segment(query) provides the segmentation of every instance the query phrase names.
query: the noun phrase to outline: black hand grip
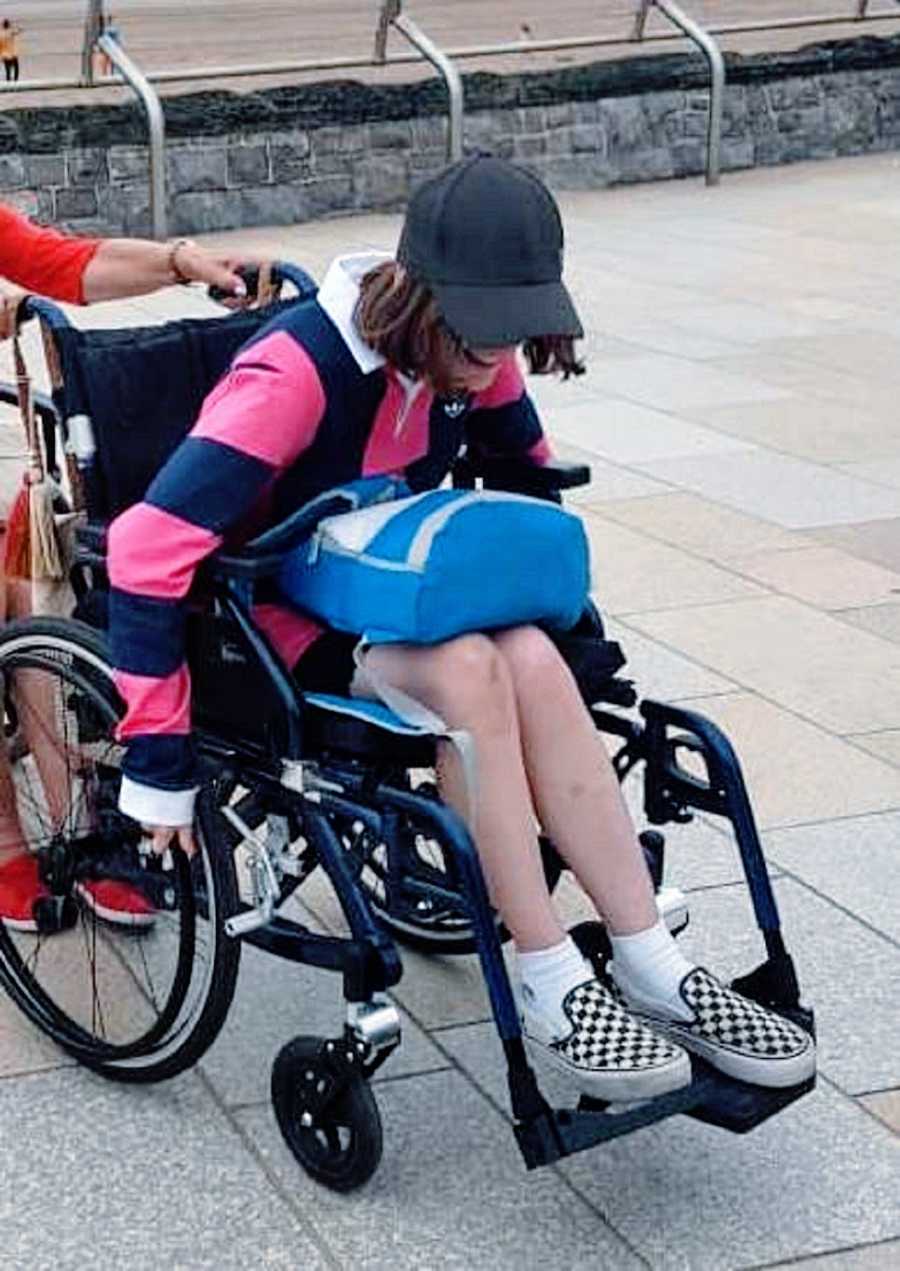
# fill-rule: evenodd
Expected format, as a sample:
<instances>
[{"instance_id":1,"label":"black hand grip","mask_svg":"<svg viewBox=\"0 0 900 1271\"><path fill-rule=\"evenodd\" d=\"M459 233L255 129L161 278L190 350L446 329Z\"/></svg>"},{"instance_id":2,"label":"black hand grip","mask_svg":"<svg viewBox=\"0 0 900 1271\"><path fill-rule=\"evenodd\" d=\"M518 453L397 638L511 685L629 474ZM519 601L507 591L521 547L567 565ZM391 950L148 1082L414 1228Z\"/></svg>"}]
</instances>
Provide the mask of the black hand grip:
<instances>
[{"instance_id":1,"label":"black hand grip","mask_svg":"<svg viewBox=\"0 0 900 1271\"><path fill-rule=\"evenodd\" d=\"M233 271L245 282L247 299L252 301L256 299L258 292L260 277L260 267L256 265L240 265ZM235 293L215 285L210 285L207 290L208 297L217 303L221 303L227 300L236 298Z\"/></svg>"}]
</instances>

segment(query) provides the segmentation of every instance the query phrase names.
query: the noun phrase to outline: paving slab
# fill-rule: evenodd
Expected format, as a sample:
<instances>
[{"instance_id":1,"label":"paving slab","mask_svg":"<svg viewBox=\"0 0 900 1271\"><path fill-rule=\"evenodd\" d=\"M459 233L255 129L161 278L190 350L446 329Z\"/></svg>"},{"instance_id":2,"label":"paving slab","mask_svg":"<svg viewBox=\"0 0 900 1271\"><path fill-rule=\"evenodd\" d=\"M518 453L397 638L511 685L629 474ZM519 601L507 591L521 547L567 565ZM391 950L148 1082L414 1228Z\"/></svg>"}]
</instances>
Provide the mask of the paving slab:
<instances>
[{"instance_id":1,"label":"paving slab","mask_svg":"<svg viewBox=\"0 0 900 1271\"><path fill-rule=\"evenodd\" d=\"M736 686L733 682L704 666L674 652L661 643L648 638L623 619L603 616L608 638L619 641L628 660L622 675L634 679L641 697L672 702L685 698L734 691Z\"/></svg>"},{"instance_id":2,"label":"paving slab","mask_svg":"<svg viewBox=\"0 0 900 1271\"><path fill-rule=\"evenodd\" d=\"M758 551L797 549L815 543L797 531L787 530L766 520L747 515L683 490L597 506L597 511L603 516L651 536L673 544L700 557L722 564L730 562L734 557Z\"/></svg>"},{"instance_id":3,"label":"paving slab","mask_svg":"<svg viewBox=\"0 0 900 1271\"><path fill-rule=\"evenodd\" d=\"M884 419L889 410L896 391L889 377L867 377L810 363L788 355L784 346L793 338L787 333L782 339L777 332L772 332L769 339L757 343L752 351L737 356L711 360L707 365L728 375L751 377L786 394L832 402ZM888 306L891 292L897 288L892 281L881 288L874 286L873 303ZM852 289L854 279L846 284Z\"/></svg>"},{"instance_id":4,"label":"paving slab","mask_svg":"<svg viewBox=\"0 0 900 1271\"><path fill-rule=\"evenodd\" d=\"M651 356L609 359L602 367L602 386L604 391L650 407L685 411L694 405L707 405L711 403L779 401L788 395L787 391L748 375L734 374L716 369L725 359L718 359L715 365L709 362L700 363L663 354Z\"/></svg>"},{"instance_id":5,"label":"paving slab","mask_svg":"<svg viewBox=\"0 0 900 1271\"><path fill-rule=\"evenodd\" d=\"M900 652L895 644L862 631L851 633L844 623L788 597L768 596L726 604L701 604L655 613L632 613L628 621L644 633L818 725L839 734L876 731L900 726Z\"/></svg>"},{"instance_id":6,"label":"paving slab","mask_svg":"<svg viewBox=\"0 0 900 1271\"><path fill-rule=\"evenodd\" d=\"M841 525L836 523L816 529L815 536L819 541L839 548L853 555L893 570L900 570L900 519L894 514L882 514L879 519L867 520L857 525Z\"/></svg>"},{"instance_id":7,"label":"paving slab","mask_svg":"<svg viewBox=\"0 0 900 1271\"><path fill-rule=\"evenodd\" d=\"M70 1059L46 1037L38 1031L5 994L0 997L0 1079L73 1065L74 1061Z\"/></svg>"},{"instance_id":8,"label":"paving slab","mask_svg":"<svg viewBox=\"0 0 900 1271\"><path fill-rule=\"evenodd\" d=\"M768 450L750 450L722 456L712 455L653 461L639 466L650 475L755 516L770 520L787 528L803 529L847 523L867 522L880 518L900 516L900 492L829 468Z\"/></svg>"},{"instance_id":9,"label":"paving slab","mask_svg":"<svg viewBox=\"0 0 900 1271\"><path fill-rule=\"evenodd\" d=\"M585 508L583 520L590 544L593 588L597 603L603 612L622 615L650 610L661 610L728 600L750 598L765 594L760 586L733 573L681 551L677 548L635 532L600 516L591 508Z\"/></svg>"},{"instance_id":10,"label":"paving slab","mask_svg":"<svg viewBox=\"0 0 900 1271\"><path fill-rule=\"evenodd\" d=\"M879 815L841 819L769 832L766 836L766 850L771 861L841 906L870 927L894 940L900 949L900 906L894 884L898 877L900 833L900 815L899 811Z\"/></svg>"},{"instance_id":11,"label":"paving slab","mask_svg":"<svg viewBox=\"0 0 900 1271\"><path fill-rule=\"evenodd\" d=\"M900 458L882 454L881 458L840 464L841 470L860 478L896 488L900 488Z\"/></svg>"},{"instance_id":12,"label":"paving slab","mask_svg":"<svg viewBox=\"0 0 900 1271\"><path fill-rule=\"evenodd\" d=\"M894 603L900 591L900 572L888 570L834 548L810 546L792 550L759 551L748 555L735 555L732 564L736 571L778 593L790 596L826 612L854 607L869 607Z\"/></svg>"},{"instance_id":13,"label":"paving slab","mask_svg":"<svg viewBox=\"0 0 900 1271\"><path fill-rule=\"evenodd\" d=\"M863 1097L859 1100L867 1109L882 1120L900 1136L900 1088Z\"/></svg>"},{"instance_id":14,"label":"paving slab","mask_svg":"<svg viewBox=\"0 0 900 1271\"><path fill-rule=\"evenodd\" d=\"M894 1271L900 1261L900 1242L891 1240L854 1249L848 1248L830 1255L805 1259L799 1265L795 1260L788 1263L769 1264L765 1271L776 1271L776 1268L801 1267L803 1271Z\"/></svg>"},{"instance_id":15,"label":"paving slab","mask_svg":"<svg viewBox=\"0 0 900 1271\"><path fill-rule=\"evenodd\" d=\"M857 747L888 763L900 767L900 730L887 730L878 733L862 735L854 735L849 738Z\"/></svg>"},{"instance_id":16,"label":"paving slab","mask_svg":"<svg viewBox=\"0 0 900 1271\"><path fill-rule=\"evenodd\" d=\"M613 462L624 464L636 464L688 455L732 453L752 449L748 443L699 425L693 425L673 415L613 397L596 407L592 402L559 407L548 421L551 436L579 446Z\"/></svg>"},{"instance_id":17,"label":"paving slab","mask_svg":"<svg viewBox=\"0 0 900 1271\"><path fill-rule=\"evenodd\" d=\"M900 1216L895 1201L900 1179L900 1155L890 1131L841 1094L824 1083L813 1093L744 1137L679 1116L568 1159L558 1169L587 1201L597 1206L651 1268L682 1268L689 1271L747 1268L900 1235ZM489 1096L505 1109L503 1074L491 1060L487 1027L459 1028L442 1034L443 1044ZM541 1080L548 1095L561 1097L560 1107L572 1104L558 1083Z\"/></svg>"},{"instance_id":18,"label":"paving slab","mask_svg":"<svg viewBox=\"0 0 900 1271\"><path fill-rule=\"evenodd\" d=\"M776 402L691 408L690 418L717 430L748 442L775 449L783 453L822 464L853 463L869 458L881 461L885 456L900 454L900 439L892 422L876 413L866 415L856 404L844 402L836 403L804 396L795 396Z\"/></svg>"},{"instance_id":19,"label":"paving slab","mask_svg":"<svg viewBox=\"0 0 900 1271\"><path fill-rule=\"evenodd\" d=\"M458 1072L444 1072L384 1084L377 1093L384 1124L384 1155L380 1168L364 1190L345 1198L315 1186L301 1171L284 1146L270 1112L251 1110L239 1113L239 1121L281 1183L315 1219L316 1225L345 1267L365 1267L366 1271L440 1268L444 1271L470 1271L474 1267L509 1268L563 1266L589 1271L599 1267L636 1271L645 1265L601 1217L602 1208L579 1196L552 1168L526 1173L508 1123Z\"/></svg>"},{"instance_id":20,"label":"paving slab","mask_svg":"<svg viewBox=\"0 0 900 1271\"><path fill-rule=\"evenodd\" d=\"M335 1260L307 1218L281 1196L195 1075L150 1089L110 1084L81 1070L68 1070L0 1083L0 1121L5 1145L16 1144L0 1209L5 1267L80 1271L87 1264L101 1271L118 1271L125 1264L137 1271L157 1271L161 1266L228 1271L249 1267L333 1271Z\"/></svg>"}]
</instances>

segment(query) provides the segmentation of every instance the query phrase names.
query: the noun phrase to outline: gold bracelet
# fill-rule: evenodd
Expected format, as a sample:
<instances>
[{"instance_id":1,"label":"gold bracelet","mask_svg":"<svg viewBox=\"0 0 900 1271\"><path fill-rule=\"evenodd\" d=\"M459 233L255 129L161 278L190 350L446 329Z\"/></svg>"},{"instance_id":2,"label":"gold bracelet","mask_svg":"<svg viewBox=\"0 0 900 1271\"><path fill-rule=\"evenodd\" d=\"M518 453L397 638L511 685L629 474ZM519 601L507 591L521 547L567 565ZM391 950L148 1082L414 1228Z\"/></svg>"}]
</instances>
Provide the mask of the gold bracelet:
<instances>
[{"instance_id":1,"label":"gold bracelet","mask_svg":"<svg viewBox=\"0 0 900 1271\"><path fill-rule=\"evenodd\" d=\"M192 240L185 238L179 238L170 245L167 260L168 271L172 274L174 281L180 285L186 285L193 281L180 270L177 263L177 254L180 248L196 246Z\"/></svg>"}]
</instances>

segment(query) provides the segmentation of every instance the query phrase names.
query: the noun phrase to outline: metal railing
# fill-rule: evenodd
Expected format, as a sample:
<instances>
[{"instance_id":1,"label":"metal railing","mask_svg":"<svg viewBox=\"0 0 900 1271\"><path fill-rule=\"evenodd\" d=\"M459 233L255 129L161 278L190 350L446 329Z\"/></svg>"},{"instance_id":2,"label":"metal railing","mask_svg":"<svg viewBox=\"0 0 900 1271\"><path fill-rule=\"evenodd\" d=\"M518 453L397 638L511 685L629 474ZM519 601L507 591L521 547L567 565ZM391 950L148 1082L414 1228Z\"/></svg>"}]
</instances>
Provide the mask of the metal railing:
<instances>
[{"instance_id":1,"label":"metal railing","mask_svg":"<svg viewBox=\"0 0 900 1271\"><path fill-rule=\"evenodd\" d=\"M374 59L377 64L385 66L387 59L387 42L389 31L392 26L412 44L439 72L447 87L449 99L449 119L448 158L453 161L462 157L463 149L463 123L464 103L462 79L450 56L441 50L402 10L402 0L384 0L380 14L375 40Z\"/></svg>"},{"instance_id":2,"label":"metal railing","mask_svg":"<svg viewBox=\"0 0 900 1271\"><path fill-rule=\"evenodd\" d=\"M671 21L684 35L697 45L706 58L710 69L710 97L707 131L706 181L708 185L718 185L721 168L721 137L726 77L724 59L720 49L711 35L670 0L640 0L634 31L635 39L644 39L646 25L651 8L655 7Z\"/></svg>"},{"instance_id":3,"label":"metal railing","mask_svg":"<svg viewBox=\"0 0 900 1271\"><path fill-rule=\"evenodd\" d=\"M96 47L101 50L130 86L134 88L144 108L147 118L150 137L149 169L150 175L150 212L153 237L163 240L167 235L167 208L165 170L165 121L159 97L146 77L122 48L118 41L109 34L101 34L96 41Z\"/></svg>"},{"instance_id":4,"label":"metal railing","mask_svg":"<svg viewBox=\"0 0 900 1271\"><path fill-rule=\"evenodd\" d=\"M165 235L164 117L153 84L388 67L420 63L423 57L433 64L446 84L449 102L448 156L453 160L463 153L464 90L457 61L634 44L643 45L687 37L705 54L710 71L710 102L707 141L706 183L717 184L720 172L720 149L725 65L715 37L853 23L873 23L900 20L897 3L890 0L891 8L870 12L870 0L847 0L847 14L819 13L765 21L752 20L701 25L672 0L633 0L634 15L630 31L612 35L602 33L441 48L403 11L403 0L381 0L372 55L317 58L276 62L143 71L112 37L105 35L105 0L88 0L81 55L81 73L78 78L34 79L0 85L0 92L48 91L109 86L113 78L95 75L94 56L98 47L137 94L147 115L150 137L151 216L155 235ZM387 53L388 36L393 27L411 47L412 51ZM670 23L662 29L649 29L648 17L654 8Z\"/></svg>"}]
</instances>

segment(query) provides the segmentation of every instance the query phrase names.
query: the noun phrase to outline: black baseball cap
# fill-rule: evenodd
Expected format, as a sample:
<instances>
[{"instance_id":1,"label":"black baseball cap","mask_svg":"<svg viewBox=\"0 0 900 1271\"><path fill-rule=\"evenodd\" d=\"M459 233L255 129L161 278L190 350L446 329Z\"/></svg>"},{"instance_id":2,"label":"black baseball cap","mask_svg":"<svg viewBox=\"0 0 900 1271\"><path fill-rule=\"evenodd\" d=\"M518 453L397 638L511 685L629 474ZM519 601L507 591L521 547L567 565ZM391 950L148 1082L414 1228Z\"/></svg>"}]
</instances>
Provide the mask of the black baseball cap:
<instances>
[{"instance_id":1,"label":"black baseball cap","mask_svg":"<svg viewBox=\"0 0 900 1271\"><path fill-rule=\"evenodd\" d=\"M580 337L584 334L571 298L562 281L563 229L558 207L545 185L527 170L500 158L480 154L460 160L417 188L411 196L396 257L412 276L426 284L435 297L446 324L470 347L500 347L550 335Z\"/></svg>"}]
</instances>

